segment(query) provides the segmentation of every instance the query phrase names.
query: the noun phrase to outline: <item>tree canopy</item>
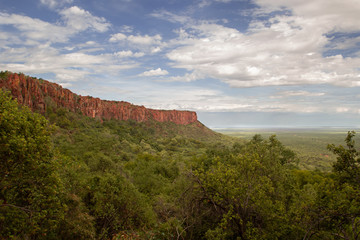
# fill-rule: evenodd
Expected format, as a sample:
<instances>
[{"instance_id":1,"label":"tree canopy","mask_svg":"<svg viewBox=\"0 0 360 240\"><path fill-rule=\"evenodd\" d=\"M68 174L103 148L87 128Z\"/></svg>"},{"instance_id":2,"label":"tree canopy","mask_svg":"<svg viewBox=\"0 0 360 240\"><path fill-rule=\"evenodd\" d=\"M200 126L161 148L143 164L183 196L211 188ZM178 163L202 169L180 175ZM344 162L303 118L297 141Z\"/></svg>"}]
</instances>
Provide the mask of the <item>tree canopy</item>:
<instances>
[{"instance_id":1,"label":"tree canopy","mask_svg":"<svg viewBox=\"0 0 360 240\"><path fill-rule=\"evenodd\" d=\"M51 138L52 129L47 120L41 115L32 113L27 107L19 107L16 101L12 100L8 93L0 90L0 160L1 158L0 170L0 235L4 237L16 236L42 238L46 239L50 238L64 214L64 206L61 200L61 195L63 191L63 187L57 171L58 167L58 161L54 153Z\"/></svg>"},{"instance_id":2,"label":"tree canopy","mask_svg":"<svg viewBox=\"0 0 360 240\"><path fill-rule=\"evenodd\" d=\"M207 239L360 239L360 155L354 140L355 132L349 132L345 140L345 146L330 144L327 148L338 157L331 172L300 170L297 165L298 157L292 150L286 147L274 135L265 140L261 135L255 135L249 142L218 135L203 135L193 126L180 126L170 123L138 123L130 121L120 121L92 119L49 104L43 116L18 105L5 91L0 91L0 239Z\"/></svg>"}]
</instances>

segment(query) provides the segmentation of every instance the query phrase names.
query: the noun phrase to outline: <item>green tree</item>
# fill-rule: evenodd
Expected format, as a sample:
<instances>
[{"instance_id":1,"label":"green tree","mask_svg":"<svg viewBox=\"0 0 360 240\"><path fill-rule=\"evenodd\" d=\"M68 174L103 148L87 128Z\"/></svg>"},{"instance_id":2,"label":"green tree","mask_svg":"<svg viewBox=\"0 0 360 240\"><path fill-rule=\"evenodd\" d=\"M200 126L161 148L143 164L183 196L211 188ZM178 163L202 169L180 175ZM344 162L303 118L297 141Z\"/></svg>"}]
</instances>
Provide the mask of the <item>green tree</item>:
<instances>
[{"instance_id":1,"label":"green tree","mask_svg":"<svg viewBox=\"0 0 360 240\"><path fill-rule=\"evenodd\" d=\"M351 240L360 239L360 196L359 173L359 152L355 149L355 131L350 131L345 139L346 146L329 144L327 148L337 156L337 160L333 165L333 170L332 174L325 177L323 181L317 181L315 184L307 186L316 186L316 196L306 205L307 211L302 213L307 215L305 217L306 233L303 239L344 239Z\"/></svg>"},{"instance_id":2,"label":"green tree","mask_svg":"<svg viewBox=\"0 0 360 240\"><path fill-rule=\"evenodd\" d=\"M354 138L356 133L353 131L349 131L347 136L345 139L346 147L341 145L337 147L333 144L328 145L328 149L336 155L337 155L337 162L335 162L333 166L333 170L341 184L342 183L348 183L357 188L360 188L360 152L357 151L355 147L355 142Z\"/></svg>"},{"instance_id":3,"label":"green tree","mask_svg":"<svg viewBox=\"0 0 360 240\"><path fill-rule=\"evenodd\" d=\"M146 198L130 183L122 176L118 174L108 173L105 173L97 175L90 179L89 186L90 188L84 200L85 204L89 208L91 215L95 218L97 235L98 239L108 239L115 234L123 230L135 230L152 226L154 223L154 214L150 205L146 202Z\"/></svg>"},{"instance_id":4,"label":"green tree","mask_svg":"<svg viewBox=\"0 0 360 240\"><path fill-rule=\"evenodd\" d=\"M249 143L242 146L236 145L232 151L225 149L221 152L212 151L209 157L213 160L201 161L194 171L194 176L201 194L201 199L203 203L212 207L213 215L213 219L218 219L216 224L208 230L205 235L209 239L276 239L289 237L291 230L288 226L288 222L286 210L288 206L286 201L289 196L286 183L288 179L287 174L287 165L295 160L295 154L286 148L273 136L266 140L257 135Z\"/></svg>"},{"instance_id":5,"label":"green tree","mask_svg":"<svg viewBox=\"0 0 360 240\"><path fill-rule=\"evenodd\" d=\"M325 189L319 201L319 210L325 206L324 215L325 220L323 224L325 229L327 229L331 232L333 236L339 237L345 239L360 239L360 156L360 152L356 150L354 136L355 138L355 131L349 131L345 139L346 147L341 145L337 146L333 144L328 145L328 149L336 155L337 155L337 161L333 164L334 180L334 184Z\"/></svg>"},{"instance_id":6,"label":"green tree","mask_svg":"<svg viewBox=\"0 0 360 240\"><path fill-rule=\"evenodd\" d=\"M20 108L16 101L12 100L10 96L0 89L0 203L0 236L7 238L17 237L24 238L50 239L54 237L54 231L62 218L64 211L64 207L61 201L62 185L57 170L58 165L56 157L54 154L50 136L52 131L46 119L38 114L32 113L29 109L24 107Z\"/></svg>"}]
</instances>

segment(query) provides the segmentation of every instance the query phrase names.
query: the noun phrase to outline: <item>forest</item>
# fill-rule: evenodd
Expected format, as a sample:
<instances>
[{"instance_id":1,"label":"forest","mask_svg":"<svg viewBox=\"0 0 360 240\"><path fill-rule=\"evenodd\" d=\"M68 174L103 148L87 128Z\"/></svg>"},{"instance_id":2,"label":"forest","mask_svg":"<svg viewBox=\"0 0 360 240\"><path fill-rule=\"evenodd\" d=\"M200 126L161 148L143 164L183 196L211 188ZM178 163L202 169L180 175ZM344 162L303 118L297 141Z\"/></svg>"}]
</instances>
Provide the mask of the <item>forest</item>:
<instances>
[{"instance_id":1,"label":"forest","mask_svg":"<svg viewBox=\"0 0 360 240\"><path fill-rule=\"evenodd\" d=\"M355 144L355 131L349 131L341 145L329 143L327 152L337 157L330 171L308 170L298 166L302 159L294 151L287 147L274 135L266 137L257 134L246 140L222 135L192 124L183 126L172 123L121 121L94 119L53 106L48 107L43 115L32 112L26 107L19 105L7 92L0 89L0 239L220 239L360 239L360 154Z\"/></svg>"},{"instance_id":2,"label":"forest","mask_svg":"<svg viewBox=\"0 0 360 240\"><path fill-rule=\"evenodd\" d=\"M327 147L329 143L337 145L340 145L344 143L344 139L349 129L359 132L359 128L353 127L354 128L336 127L301 127L297 128L263 128L223 129L217 129L216 131L225 135L243 139L246 140L251 140L255 134L261 134L262 137L267 138L275 134L277 138L284 146L288 147L295 152L300 161L298 163L297 167L308 170L328 172L332 171L333 163L337 160L337 156L329 151ZM356 134L353 138L356 142L360 141L360 135Z\"/></svg>"}]
</instances>

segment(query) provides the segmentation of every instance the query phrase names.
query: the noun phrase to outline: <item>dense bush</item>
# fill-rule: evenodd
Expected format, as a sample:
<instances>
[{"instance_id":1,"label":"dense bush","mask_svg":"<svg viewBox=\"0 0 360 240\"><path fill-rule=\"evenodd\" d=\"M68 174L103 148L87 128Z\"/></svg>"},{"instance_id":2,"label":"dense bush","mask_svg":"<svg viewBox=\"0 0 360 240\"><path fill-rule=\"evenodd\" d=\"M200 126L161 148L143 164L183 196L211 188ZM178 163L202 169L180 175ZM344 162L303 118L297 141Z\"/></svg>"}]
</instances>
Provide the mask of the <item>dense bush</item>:
<instances>
[{"instance_id":1,"label":"dense bush","mask_svg":"<svg viewBox=\"0 0 360 240\"><path fill-rule=\"evenodd\" d=\"M19 108L17 102L12 100L9 95L0 90L0 160L1 158L0 170L0 236L7 238L14 236L18 236L22 238L41 238L48 239L54 237L54 233L64 215L65 207L62 201L63 187L61 180L58 173L59 161L54 153L51 138L51 134L52 130L45 118L37 114L33 114L28 108Z\"/></svg>"},{"instance_id":2,"label":"dense bush","mask_svg":"<svg viewBox=\"0 0 360 240\"><path fill-rule=\"evenodd\" d=\"M298 157L274 136L264 139L257 134L250 141L244 142L209 132L196 125L182 126L170 123L120 121L92 119L48 103L45 117L31 112L26 108L22 108L4 92L0 92L0 239L245 239L360 239L360 167L359 152L355 149L354 132L350 132L345 140L346 146L329 145L329 150L338 157L332 173L301 170L297 167Z\"/></svg>"}]
</instances>

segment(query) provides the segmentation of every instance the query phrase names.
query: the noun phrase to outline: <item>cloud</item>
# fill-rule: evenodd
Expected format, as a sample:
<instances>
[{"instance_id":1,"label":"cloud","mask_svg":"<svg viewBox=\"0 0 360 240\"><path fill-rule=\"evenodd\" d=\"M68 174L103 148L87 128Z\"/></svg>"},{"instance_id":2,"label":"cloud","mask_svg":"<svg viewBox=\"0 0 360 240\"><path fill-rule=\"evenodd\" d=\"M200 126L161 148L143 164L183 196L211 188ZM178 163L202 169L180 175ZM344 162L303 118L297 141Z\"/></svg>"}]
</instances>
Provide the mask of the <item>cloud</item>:
<instances>
[{"instance_id":1,"label":"cloud","mask_svg":"<svg viewBox=\"0 0 360 240\"><path fill-rule=\"evenodd\" d=\"M281 0L251 0L259 6L246 14L253 19L246 31L241 31L235 28L237 22L227 22L214 19L207 21L203 20L210 12L205 16L197 16L200 20L191 19L197 12L187 9L174 13L164 10L153 12L151 16L168 21L179 28L173 31L177 38L168 39L172 34L156 34L152 28L140 32L143 28L121 24L117 27L117 32L109 33L112 24L106 19L76 6L67 6L72 0L57 1L41 0L43 4L55 10L51 19L58 17L52 22L17 14L0 13L0 68L28 74L51 74L49 79L66 86L87 85L82 82L94 84L97 79L104 87L95 94L102 94L105 98L121 80L122 86L121 99L134 99L134 102L155 108L172 109L188 109L205 112L359 112L357 88L337 88L329 85L352 87L360 85L360 65L359 44L358 5L352 0L345 1L334 0L330 2L323 0L304 1L298 0L289 1ZM228 4L228 0L200 0L190 4L193 6L201 2L204 6ZM155 68L146 68L146 64L152 67L155 61L160 65ZM209 80L209 89L200 86ZM113 91L113 96L119 97L119 89ZM140 74L135 76L127 75L135 72ZM141 73L140 67L149 71ZM228 90L228 85L238 88ZM256 88L262 86L271 86L264 88ZM202 79L198 83L190 83Z\"/></svg>"},{"instance_id":2,"label":"cloud","mask_svg":"<svg viewBox=\"0 0 360 240\"><path fill-rule=\"evenodd\" d=\"M326 93L322 92L312 92L300 90L301 91L287 91L279 92L274 96L270 96L270 98L279 98L296 97L318 97L326 95Z\"/></svg>"},{"instance_id":3,"label":"cloud","mask_svg":"<svg viewBox=\"0 0 360 240\"><path fill-rule=\"evenodd\" d=\"M115 53L111 47L97 41L98 34L105 34L111 25L105 18L95 16L77 6L69 7L57 12L59 17L55 22L48 22L37 18L33 18L17 14L11 14L0 12L0 60L1 58L0 68L16 72L23 72L27 74L46 74L52 76L48 79L68 87L76 82L89 81L95 76L100 75L110 77L117 75L124 70L139 67L138 63L129 58L136 58L144 56L144 52L138 51L122 50ZM90 36L86 31L96 32ZM82 34L87 36L82 39ZM65 2L58 2L57 3L62 4ZM81 42L84 38L85 42Z\"/></svg>"},{"instance_id":4,"label":"cloud","mask_svg":"<svg viewBox=\"0 0 360 240\"><path fill-rule=\"evenodd\" d=\"M166 81L173 82L190 82L205 78L204 77L204 75L198 72L194 71L195 72L187 73L182 76L173 76L166 80Z\"/></svg>"},{"instance_id":5,"label":"cloud","mask_svg":"<svg viewBox=\"0 0 360 240\"><path fill-rule=\"evenodd\" d=\"M345 107L337 107L336 110L337 113L345 113L350 111L350 109Z\"/></svg>"},{"instance_id":6,"label":"cloud","mask_svg":"<svg viewBox=\"0 0 360 240\"><path fill-rule=\"evenodd\" d=\"M44 42L48 41L55 42L66 42L71 34L72 35L71 31L65 27L49 23L36 18L31 18L26 16L15 14L0 13L0 25L11 25L19 31L19 36L16 38L15 43L22 43L26 45L36 45L39 41ZM8 42L9 45L12 42Z\"/></svg>"},{"instance_id":7,"label":"cloud","mask_svg":"<svg viewBox=\"0 0 360 240\"><path fill-rule=\"evenodd\" d=\"M349 53L347 54L354 57L360 57L359 52L360 54L360 47L359 49L360 41L360 36L354 37L352 37L347 35L343 35L341 36L332 37L332 38L331 42L326 46L326 50L331 51L335 51L342 52L342 50L344 50Z\"/></svg>"},{"instance_id":8,"label":"cloud","mask_svg":"<svg viewBox=\"0 0 360 240\"><path fill-rule=\"evenodd\" d=\"M147 45L160 44L162 39L160 35L156 34L158 35L150 36L146 35L142 36L138 35L137 36L131 35L127 37L128 41L135 44Z\"/></svg>"},{"instance_id":9,"label":"cloud","mask_svg":"<svg viewBox=\"0 0 360 240\"><path fill-rule=\"evenodd\" d=\"M332 30L340 32L345 32L358 31L359 27L357 23L359 16L360 6L357 0L334 0L330 1L324 0L304 1L298 0L291 1L283 0L274 0L270 1L264 0L254 0L254 2L260 6L264 12L269 12L277 10L282 10L286 9L291 11L294 16L301 16L306 19L312 20L317 28L325 29L325 31Z\"/></svg>"},{"instance_id":10,"label":"cloud","mask_svg":"<svg viewBox=\"0 0 360 240\"><path fill-rule=\"evenodd\" d=\"M151 14L150 15L150 16L164 20L174 23L178 23L187 24L191 23L194 21L188 16L175 14L165 10L160 10L162 11L157 11Z\"/></svg>"},{"instance_id":11,"label":"cloud","mask_svg":"<svg viewBox=\"0 0 360 240\"><path fill-rule=\"evenodd\" d=\"M139 75L141 76L148 76L146 77L153 76L159 76L168 75L169 73L168 71L164 70L160 69L162 68L159 68L155 69L143 72L143 73Z\"/></svg>"},{"instance_id":12,"label":"cloud","mask_svg":"<svg viewBox=\"0 0 360 240\"><path fill-rule=\"evenodd\" d=\"M130 33L134 31L132 30L134 30L132 26L124 25L122 26L121 27L121 32Z\"/></svg>"},{"instance_id":13,"label":"cloud","mask_svg":"<svg viewBox=\"0 0 360 240\"><path fill-rule=\"evenodd\" d=\"M143 102L140 101L140 104L153 108L160 109L182 109L193 110L199 112L285 112L297 112L306 113L327 112L333 110L334 107L326 102L316 105L301 101L284 101L265 98L258 98L243 96L229 96L218 90L195 87L180 87L176 89L169 89L167 88L162 91L162 87L160 86L161 95L156 92L152 92L146 89L146 93L149 94ZM168 99L164 103L163 99Z\"/></svg>"},{"instance_id":14,"label":"cloud","mask_svg":"<svg viewBox=\"0 0 360 240\"><path fill-rule=\"evenodd\" d=\"M206 7L214 3L215 2L225 3L229 3L235 0L201 0L198 4L199 7L201 8Z\"/></svg>"},{"instance_id":15,"label":"cloud","mask_svg":"<svg viewBox=\"0 0 360 240\"><path fill-rule=\"evenodd\" d=\"M161 52L163 48L168 44L163 42L162 41L162 37L158 34L151 36L146 34L144 35L127 35L123 33L119 32L121 33L112 34L109 39L109 43L117 44L122 47L127 47L127 48L139 51L145 54L156 54Z\"/></svg>"},{"instance_id":16,"label":"cloud","mask_svg":"<svg viewBox=\"0 0 360 240\"><path fill-rule=\"evenodd\" d=\"M117 33L110 36L109 42L116 42L125 41L125 40L132 44L149 45L157 45L161 44L162 37L158 34L153 36L145 35L130 35L128 36L122 33Z\"/></svg>"},{"instance_id":17,"label":"cloud","mask_svg":"<svg viewBox=\"0 0 360 240\"><path fill-rule=\"evenodd\" d=\"M57 7L63 6L63 5L72 3L74 1L72 0L40 0L40 3L50 8L51 9L55 9Z\"/></svg>"},{"instance_id":18,"label":"cloud","mask_svg":"<svg viewBox=\"0 0 360 240\"><path fill-rule=\"evenodd\" d=\"M128 39L126 38L128 37L124 34L122 33L119 33L115 34L111 35L111 36L109 40L109 42L116 42L124 40Z\"/></svg>"},{"instance_id":19,"label":"cloud","mask_svg":"<svg viewBox=\"0 0 360 240\"><path fill-rule=\"evenodd\" d=\"M161 52L161 48L159 47L154 47L151 49L151 53L154 54L160 52Z\"/></svg>"},{"instance_id":20,"label":"cloud","mask_svg":"<svg viewBox=\"0 0 360 240\"><path fill-rule=\"evenodd\" d=\"M114 55L121 58L128 57L141 57L145 55L143 52L139 52L133 53L132 51L128 50L126 51L121 51L114 53Z\"/></svg>"},{"instance_id":21,"label":"cloud","mask_svg":"<svg viewBox=\"0 0 360 240\"><path fill-rule=\"evenodd\" d=\"M331 45L333 38L328 34L338 31L348 32L355 31L360 31L360 27L357 23L359 10L359 5L352 1L353 5L348 2L342 6L343 1L335 0L330 4L322 0L308 1L291 1L279 0L271 1L254 1L267 13L276 10L282 10L284 14L273 14L262 20L257 19L250 23L248 30L244 33L232 28L209 22L199 22L191 27L185 26L178 31L178 45L168 52L167 57L173 62L173 66L196 72L208 77L218 79L234 87L276 86L284 85L319 84L328 84L351 87L360 86L360 58L343 56L340 52L324 56L324 51L332 52ZM354 39L342 45L342 49L357 46L358 42ZM338 43L337 49L341 48Z\"/></svg>"},{"instance_id":22,"label":"cloud","mask_svg":"<svg viewBox=\"0 0 360 240\"><path fill-rule=\"evenodd\" d=\"M100 54L96 55L79 52L66 53L62 53L56 48L46 45L40 45L40 46L17 48L10 48L0 51L0 59L8 59L0 63L0 69L5 69L16 72L24 72L28 74L55 73L55 81L62 83L77 82L87 80L89 75L99 74L104 75L116 75L123 70L138 67L138 63L122 61L120 64L116 59L117 57L112 54Z\"/></svg>"},{"instance_id":23,"label":"cloud","mask_svg":"<svg viewBox=\"0 0 360 240\"><path fill-rule=\"evenodd\" d=\"M68 27L70 27L79 31L84 31L88 29L89 29L100 32L104 32L108 30L111 24L107 22L105 18L93 16L90 12L84 10L76 6L71 7L63 10L59 12Z\"/></svg>"},{"instance_id":24,"label":"cloud","mask_svg":"<svg viewBox=\"0 0 360 240\"><path fill-rule=\"evenodd\" d=\"M110 25L104 18L100 18L92 15L88 12L78 7L74 6L63 10L59 13L64 21L53 24L39 19L17 14L0 13L0 25L9 25L18 30L18 37L15 33L11 35L16 36L12 40L7 42L7 44L18 43L16 44L34 45L38 45L39 42L62 43L67 42L69 38L80 32L90 29L94 31L101 32L107 31Z\"/></svg>"},{"instance_id":25,"label":"cloud","mask_svg":"<svg viewBox=\"0 0 360 240\"><path fill-rule=\"evenodd\" d=\"M161 84L155 87L143 88L141 89L145 92L140 94L145 97L142 99L140 96L138 99L138 103L147 107L155 109L168 109L166 110L176 109L193 110L197 111L203 107L205 102L210 99L215 98L217 99L220 92L216 90L210 89L204 87L184 86L180 86L176 88L169 88ZM135 92L140 90L136 90ZM161 94L158 93L161 92ZM166 101L163 100L166 99Z\"/></svg>"}]
</instances>

